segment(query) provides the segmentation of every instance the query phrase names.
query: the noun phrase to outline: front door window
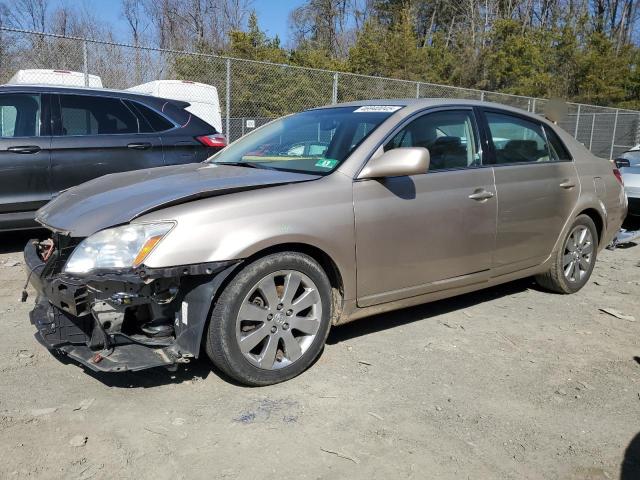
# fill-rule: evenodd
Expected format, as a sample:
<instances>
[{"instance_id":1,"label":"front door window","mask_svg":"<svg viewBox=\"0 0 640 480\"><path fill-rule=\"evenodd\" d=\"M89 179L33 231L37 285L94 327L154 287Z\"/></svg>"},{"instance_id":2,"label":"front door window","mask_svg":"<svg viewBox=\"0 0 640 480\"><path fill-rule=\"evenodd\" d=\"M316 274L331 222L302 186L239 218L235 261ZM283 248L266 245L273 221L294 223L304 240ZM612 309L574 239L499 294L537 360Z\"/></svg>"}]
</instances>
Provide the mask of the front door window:
<instances>
[{"instance_id":1,"label":"front door window","mask_svg":"<svg viewBox=\"0 0 640 480\"><path fill-rule=\"evenodd\" d=\"M0 137L6 138L19 137L35 137L40 135L40 118L41 114L40 95L36 95L19 93L9 93L0 95Z\"/></svg>"},{"instance_id":2,"label":"front door window","mask_svg":"<svg viewBox=\"0 0 640 480\"><path fill-rule=\"evenodd\" d=\"M424 115L412 121L393 137L384 147L385 151L400 147L423 147L428 149L430 153L430 164L429 171L447 170L479 166L481 162L473 118L471 111L457 110L445 110Z\"/></svg>"}]
</instances>

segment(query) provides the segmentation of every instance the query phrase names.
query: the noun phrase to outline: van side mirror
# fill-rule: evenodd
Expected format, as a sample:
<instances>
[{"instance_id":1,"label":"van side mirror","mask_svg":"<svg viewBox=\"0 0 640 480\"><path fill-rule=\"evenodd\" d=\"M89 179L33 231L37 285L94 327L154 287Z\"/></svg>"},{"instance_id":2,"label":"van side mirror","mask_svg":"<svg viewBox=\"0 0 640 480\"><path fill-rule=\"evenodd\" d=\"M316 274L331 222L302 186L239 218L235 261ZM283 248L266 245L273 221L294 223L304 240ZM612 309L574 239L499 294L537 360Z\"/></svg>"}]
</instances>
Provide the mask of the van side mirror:
<instances>
[{"instance_id":1,"label":"van side mirror","mask_svg":"<svg viewBox=\"0 0 640 480\"><path fill-rule=\"evenodd\" d=\"M359 175L357 179L371 179L401 176L407 176L427 173L430 162L430 155L428 149L420 147L402 147L390 150L379 155L374 154Z\"/></svg>"}]
</instances>

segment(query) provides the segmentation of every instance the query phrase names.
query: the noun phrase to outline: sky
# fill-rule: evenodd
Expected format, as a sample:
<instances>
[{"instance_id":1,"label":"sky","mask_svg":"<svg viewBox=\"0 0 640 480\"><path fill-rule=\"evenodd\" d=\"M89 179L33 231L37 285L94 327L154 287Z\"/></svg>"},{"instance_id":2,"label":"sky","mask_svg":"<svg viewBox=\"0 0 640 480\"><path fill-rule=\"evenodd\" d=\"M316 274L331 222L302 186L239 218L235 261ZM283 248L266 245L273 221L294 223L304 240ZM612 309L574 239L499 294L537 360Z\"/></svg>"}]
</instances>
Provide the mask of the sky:
<instances>
[{"instance_id":1,"label":"sky","mask_svg":"<svg viewBox=\"0 0 640 480\"><path fill-rule=\"evenodd\" d=\"M289 36L288 25L288 20L289 12L297 6L303 3L304 0L254 0L252 6L255 10L258 16L260 27L264 31L271 37L278 35L282 43L286 44ZM124 40L127 32L125 23L121 15L120 0L84 0L89 10L95 13L98 18L103 18L108 22L114 26L115 33L120 39ZM70 0L54 0L51 4L52 8L57 4Z\"/></svg>"}]
</instances>

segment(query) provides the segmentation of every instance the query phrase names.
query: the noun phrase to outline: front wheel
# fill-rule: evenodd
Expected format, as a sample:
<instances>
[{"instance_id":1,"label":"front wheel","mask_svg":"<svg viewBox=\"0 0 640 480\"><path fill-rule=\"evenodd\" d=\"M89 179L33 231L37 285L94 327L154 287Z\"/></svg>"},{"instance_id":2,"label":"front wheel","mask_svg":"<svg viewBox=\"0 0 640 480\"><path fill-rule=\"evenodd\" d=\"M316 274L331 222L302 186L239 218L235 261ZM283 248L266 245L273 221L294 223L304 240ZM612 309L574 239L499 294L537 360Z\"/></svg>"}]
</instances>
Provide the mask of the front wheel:
<instances>
[{"instance_id":1,"label":"front wheel","mask_svg":"<svg viewBox=\"0 0 640 480\"><path fill-rule=\"evenodd\" d=\"M274 384L294 377L309 367L321 352L329 331L332 307L330 282L321 267L309 256L295 252L283 252L269 255L256 260L245 267L234 277L221 294L212 312L206 342L206 351L213 363L226 374L243 384L256 386Z\"/></svg>"},{"instance_id":2,"label":"front wheel","mask_svg":"<svg viewBox=\"0 0 640 480\"><path fill-rule=\"evenodd\" d=\"M581 289L588 281L594 268L597 255L598 239L597 229L592 219L586 215L580 215L576 219L569 230L560 248L554 253L552 266L548 271L535 277L538 284L546 289L565 294L574 293Z\"/></svg>"}]
</instances>

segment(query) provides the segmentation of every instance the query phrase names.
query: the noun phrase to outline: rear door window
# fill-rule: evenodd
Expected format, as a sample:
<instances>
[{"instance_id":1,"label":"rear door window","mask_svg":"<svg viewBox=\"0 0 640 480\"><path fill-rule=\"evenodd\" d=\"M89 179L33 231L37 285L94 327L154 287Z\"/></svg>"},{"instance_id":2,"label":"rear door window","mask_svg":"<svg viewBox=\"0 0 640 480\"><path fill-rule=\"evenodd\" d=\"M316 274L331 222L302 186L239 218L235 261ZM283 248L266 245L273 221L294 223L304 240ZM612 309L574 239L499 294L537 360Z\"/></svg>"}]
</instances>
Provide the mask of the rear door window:
<instances>
[{"instance_id":1,"label":"rear door window","mask_svg":"<svg viewBox=\"0 0 640 480\"><path fill-rule=\"evenodd\" d=\"M65 136L80 135L134 134L139 132L138 119L128 107L118 98L60 94L61 135Z\"/></svg>"},{"instance_id":2,"label":"rear door window","mask_svg":"<svg viewBox=\"0 0 640 480\"><path fill-rule=\"evenodd\" d=\"M423 147L428 149L430 153L430 162L429 171L445 170L475 167L481 165L481 158L478 146L474 120L472 110L446 110L426 114L412 121L398 132L384 147L384 151L404 147Z\"/></svg>"},{"instance_id":3,"label":"rear door window","mask_svg":"<svg viewBox=\"0 0 640 480\"><path fill-rule=\"evenodd\" d=\"M512 115L493 112L485 112L496 155L496 164L531 163L556 161L557 159L550 150L541 124Z\"/></svg>"},{"instance_id":4,"label":"rear door window","mask_svg":"<svg viewBox=\"0 0 640 480\"><path fill-rule=\"evenodd\" d=\"M6 138L17 137L32 137L40 135L41 113L41 99L40 95L17 93L0 94L0 137Z\"/></svg>"}]
</instances>

